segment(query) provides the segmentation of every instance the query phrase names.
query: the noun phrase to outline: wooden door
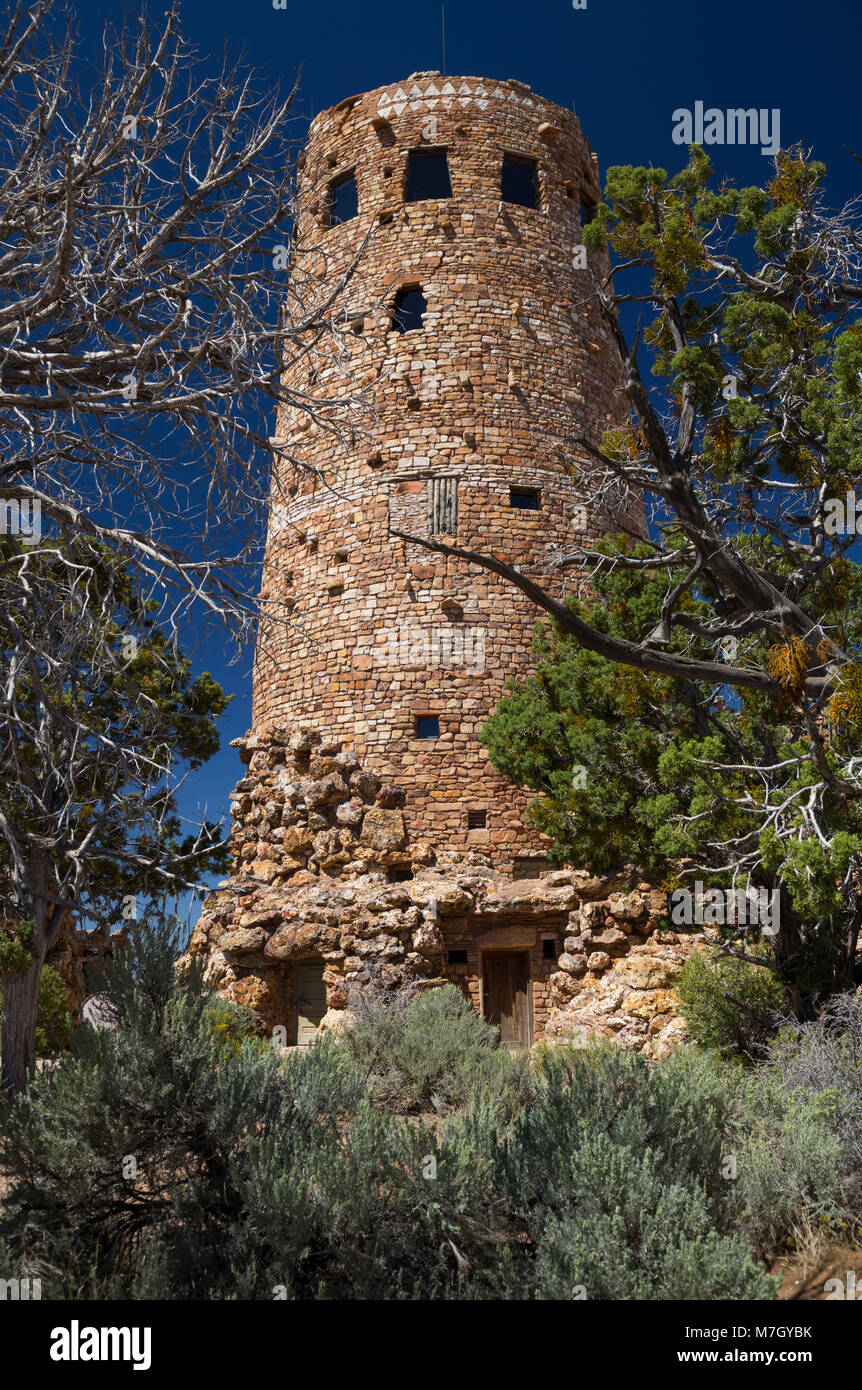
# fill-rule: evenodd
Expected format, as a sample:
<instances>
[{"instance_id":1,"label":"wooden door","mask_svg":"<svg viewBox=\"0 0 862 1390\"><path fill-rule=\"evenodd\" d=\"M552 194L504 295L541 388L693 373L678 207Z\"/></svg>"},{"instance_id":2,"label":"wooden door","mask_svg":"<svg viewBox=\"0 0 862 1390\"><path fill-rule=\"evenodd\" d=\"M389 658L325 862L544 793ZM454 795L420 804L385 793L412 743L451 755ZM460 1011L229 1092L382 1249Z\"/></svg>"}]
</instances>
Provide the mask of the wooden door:
<instances>
[{"instance_id":1,"label":"wooden door","mask_svg":"<svg viewBox=\"0 0 862 1390\"><path fill-rule=\"evenodd\" d=\"M532 1042L532 1019L530 989L530 961L528 952L488 952L483 959L483 1014L488 1022L500 1027L500 1044L513 1050L530 1046Z\"/></svg>"},{"instance_id":2,"label":"wooden door","mask_svg":"<svg viewBox=\"0 0 862 1390\"><path fill-rule=\"evenodd\" d=\"M296 1043L301 1046L308 1046L315 1040L318 1027L326 1011L325 986L323 980L323 961L318 961L296 963L294 967L293 979L294 983L294 1008L296 1032Z\"/></svg>"}]
</instances>

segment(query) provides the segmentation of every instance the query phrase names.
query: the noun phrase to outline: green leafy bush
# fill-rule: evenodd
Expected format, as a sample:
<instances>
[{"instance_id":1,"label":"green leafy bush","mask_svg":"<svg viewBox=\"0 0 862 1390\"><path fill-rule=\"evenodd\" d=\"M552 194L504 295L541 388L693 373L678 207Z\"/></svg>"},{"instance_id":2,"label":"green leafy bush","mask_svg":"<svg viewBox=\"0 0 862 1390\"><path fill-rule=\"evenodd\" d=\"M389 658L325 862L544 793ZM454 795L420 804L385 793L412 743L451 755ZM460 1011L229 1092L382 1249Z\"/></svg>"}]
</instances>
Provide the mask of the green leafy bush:
<instances>
[{"instance_id":1,"label":"green leafy bush","mask_svg":"<svg viewBox=\"0 0 862 1390\"><path fill-rule=\"evenodd\" d=\"M237 1054L241 1052L244 1043L252 1039L257 1039L261 1045L265 1045L259 1019L253 1010L246 1006L236 1004L220 996L214 996L208 1002L203 1015L204 1026L211 1029L213 1039L217 1046Z\"/></svg>"},{"instance_id":2,"label":"green leafy bush","mask_svg":"<svg viewBox=\"0 0 862 1390\"><path fill-rule=\"evenodd\" d=\"M71 1018L68 1008L65 982L56 970L46 964L43 968L40 980L36 1034L36 1055L44 1058L65 1048L69 1040L71 1028Z\"/></svg>"},{"instance_id":3,"label":"green leafy bush","mask_svg":"<svg viewBox=\"0 0 862 1390\"><path fill-rule=\"evenodd\" d=\"M68 1044L71 1028L71 1019L68 1009L65 983L57 971L49 966L43 966L40 980L35 1045L37 1057L48 1057L64 1048ZM2 1014L3 1001L0 993L0 1019Z\"/></svg>"},{"instance_id":4,"label":"green leafy bush","mask_svg":"<svg viewBox=\"0 0 862 1390\"><path fill-rule=\"evenodd\" d=\"M19 973L27 970L33 962L32 945L32 937L35 924L32 919L23 919L18 921L6 921L0 924L0 973Z\"/></svg>"},{"instance_id":5,"label":"green leafy bush","mask_svg":"<svg viewBox=\"0 0 862 1390\"><path fill-rule=\"evenodd\" d=\"M769 968L732 957L699 951L687 961L677 981L680 1009L693 1040L703 1047L714 1048L724 1055L749 1060L763 1055L766 1044L776 1031L779 1017L788 1007L785 988Z\"/></svg>"}]
</instances>

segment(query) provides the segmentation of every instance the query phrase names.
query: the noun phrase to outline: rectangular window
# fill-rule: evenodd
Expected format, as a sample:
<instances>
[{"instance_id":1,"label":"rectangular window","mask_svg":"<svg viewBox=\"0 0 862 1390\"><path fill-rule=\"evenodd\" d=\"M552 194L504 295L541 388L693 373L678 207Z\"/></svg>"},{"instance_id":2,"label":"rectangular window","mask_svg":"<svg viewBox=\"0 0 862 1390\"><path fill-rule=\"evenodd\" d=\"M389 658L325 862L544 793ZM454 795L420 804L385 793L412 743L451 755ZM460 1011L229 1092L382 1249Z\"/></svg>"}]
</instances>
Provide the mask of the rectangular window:
<instances>
[{"instance_id":1,"label":"rectangular window","mask_svg":"<svg viewBox=\"0 0 862 1390\"><path fill-rule=\"evenodd\" d=\"M545 938L542 943L542 953L543 959L555 959L556 955L556 946L553 938Z\"/></svg>"},{"instance_id":2,"label":"rectangular window","mask_svg":"<svg viewBox=\"0 0 862 1390\"><path fill-rule=\"evenodd\" d=\"M401 289L396 295L393 308L392 328L399 333L423 330L423 315L427 312L427 302L420 286L409 286Z\"/></svg>"},{"instance_id":3,"label":"rectangular window","mask_svg":"<svg viewBox=\"0 0 862 1390\"><path fill-rule=\"evenodd\" d=\"M501 176L501 201L536 209L539 207L539 191L537 161L525 157L513 155L504 155Z\"/></svg>"},{"instance_id":4,"label":"rectangular window","mask_svg":"<svg viewBox=\"0 0 862 1390\"><path fill-rule=\"evenodd\" d=\"M589 225L594 219L596 215L597 207L596 203L582 197L581 204L581 223L582 227Z\"/></svg>"},{"instance_id":5,"label":"rectangular window","mask_svg":"<svg viewBox=\"0 0 862 1390\"><path fill-rule=\"evenodd\" d=\"M540 508L540 492L536 489L530 489L510 487L509 494L510 506L517 509L524 509L535 510Z\"/></svg>"},{"instance_id":6,"label":"rectangular window","mask_svg":"<svg viewBox=\"0 0 862 1390\"><path fill-rule=\"evenodd\" d=\"M456 477L431 478L428 490L428 535L441 534L457 534L457 493L458 481Z\"/></svg>"},{"instance_id":7,"label":"rectangular window","mask_svg":"<svg viewBox=\"0 0 862 1390\"><path fill-rule=\"evenodd\" d=\"M447 960L448 964L468 964L467 950L458 949L448 951Z\"/></svg>"},{"instance_id":8,"label":"rectangular window","mask_svg":"<svg viewBox=\"0 0 862 1390\"><path fill-rule=\"evenodd\" d=\"M329 226L335 226L355 218L358 213L358 195L355 175L352 171L331 182L329 189Z\"/></svg>"},{"instance_id":9,"label":"rectangular window","mask_svg":"<svg viewBox=\"0 0 862 1390\"><path fill-rule=\"evenodd\" d=\"M517 857L513 860L512 871L512 879L521 880L538 878L542 872L546 871L549 867L547 859L538 857Z\"/></svg>"},{"instance_id":10,"label":"rectangular window","mask_svg":"<svg viewBox=\"0 0 862 1390\"><path fill-rule=\"evenodd\" d=\"M409 151L405 192L405 202L410 202L453 197L446 150L419 149Z\"/></svg>"},{"instance_id":11,"label":"rectangular window","mask_svg":"<svg viewBox=\"0 0 862 1390\"><path fill-rule=\"evenodd\" d=\"M416 721L416 734L419 739L436 739L440 736L439 720L438 716L425 715L427 716L419 716Z\"/></svg>"}]
</instances>

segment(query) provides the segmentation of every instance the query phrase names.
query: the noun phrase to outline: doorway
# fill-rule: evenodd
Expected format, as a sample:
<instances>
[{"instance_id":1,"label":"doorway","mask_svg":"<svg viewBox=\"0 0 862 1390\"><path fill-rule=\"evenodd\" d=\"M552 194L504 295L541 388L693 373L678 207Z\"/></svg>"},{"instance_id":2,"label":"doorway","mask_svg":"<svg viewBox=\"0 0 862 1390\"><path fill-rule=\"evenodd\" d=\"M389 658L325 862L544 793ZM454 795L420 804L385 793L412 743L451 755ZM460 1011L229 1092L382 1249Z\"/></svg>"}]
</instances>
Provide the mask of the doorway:
<instances>
[{"instance_id":1,"label":"doorway","mask_svg":"<svg viewBox=\"0 0 862 1390\"><path fill-rule=\"evenodd\" d=\"M500 1028L500 1045L515 1050L532 1046L532 1016L530 978L530 954L525 951L495 951L483 954L483 1015L488 1022Z\"/></svg>"},{"instance_id":2,"label":"doorway","mask_svg":"<svg viewBox=\"0 0 862 1390\"><path fill-rule=\"evenodd\" d=\"M293 1005L295 1024L295 1035L297 1046L308 1046L314 1042L319 1025L326 1011L326 993L323 978L323 960L295 963L293 971Z\"/></svg>"}]
</instances>

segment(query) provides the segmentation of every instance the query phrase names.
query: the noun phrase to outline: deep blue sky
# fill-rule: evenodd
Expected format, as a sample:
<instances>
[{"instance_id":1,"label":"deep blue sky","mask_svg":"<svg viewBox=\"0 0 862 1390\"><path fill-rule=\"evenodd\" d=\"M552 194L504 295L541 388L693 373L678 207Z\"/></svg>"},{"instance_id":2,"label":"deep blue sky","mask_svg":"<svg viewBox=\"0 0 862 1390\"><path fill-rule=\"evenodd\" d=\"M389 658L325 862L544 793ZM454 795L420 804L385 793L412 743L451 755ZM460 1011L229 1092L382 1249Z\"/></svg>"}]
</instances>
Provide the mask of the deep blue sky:
<instances>
[{"instance_id":1,"label":"deep blue sky","mask_svg":"<svg viewBox=\"0 0 862 1390\"><path fill-rule=\"evenodd\" d=\"M843 0L724 0L721 5L692 0L587 0L587 10L574 11L571 0L447 0L445 11L447 73L523 80L541 95L575 109L603 170L614 163L655 164L674 170L684 162L685 151L671 141L672 110L702 101L706 106L780 108L782 146L801 141L829 165L829 201L837 205L858 191L862 168L843 147L862 151L858 64L862 26L856 6ZM286 82L301 68L304 113L312 114L348 95L402 79L417 70L442 68L440 0L288 0L287 10L274 10L271 0L183 0L185 34L202 52L218 61L226 40L232 50L246 48L251 62ZM227 740L246 730L250 717L249 662L226 668L218 641L195 653L195 665L209 668L237 696L223 723L223 751L192 779L182 798L190 815L206 802L211 814L221 814L240 769ZM766 179L772 164L755 149L722 146L708 150L715 166L742 184ZM94 36L103 17L119 18L124 6L109 0L71 0L84 36ZM151 3L153 15L166 7Z\"/></svg>"}]
</instances>

